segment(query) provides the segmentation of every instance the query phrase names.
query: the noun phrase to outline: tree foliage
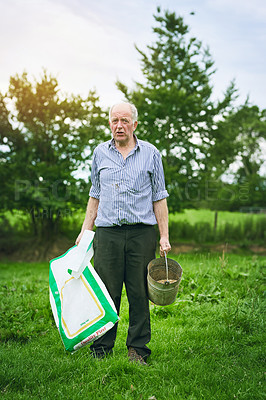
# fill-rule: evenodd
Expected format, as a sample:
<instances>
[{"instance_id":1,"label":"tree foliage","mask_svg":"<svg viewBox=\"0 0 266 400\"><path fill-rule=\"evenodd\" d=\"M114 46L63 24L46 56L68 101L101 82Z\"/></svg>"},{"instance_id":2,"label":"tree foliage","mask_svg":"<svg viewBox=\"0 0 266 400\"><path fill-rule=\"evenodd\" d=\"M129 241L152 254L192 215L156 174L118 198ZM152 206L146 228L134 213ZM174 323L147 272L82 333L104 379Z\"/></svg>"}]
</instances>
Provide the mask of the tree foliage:
<instances>
[{"instance_id":1,"label":"tree foliage","mask_svg":"<svg viewBox=\"0 0 266 400\"><path fill-rule=\"evenodd\" d=\"M168 191L170 195L168 203L170 211L177 211L183 208L204 206L220 209L236 210L243 206L265 206L265 196L266 188L262 165L265 159L266 110L262 110L248 102L238 107L234 106L237 92L234 82L229 82L220 101L213 99L212 77L215 73L214 62L208 49L196 38L191 36L183 18L169 11L162 12L158 7L153 30L156 39L145 51L135 47L141 58L141 66L144 82L136 82L132 90L118 80L117 86L126 99L136 104L139 114L138 137L154 144L162 154ZM90 91L87 97L65 95L59 89L57 79L43 71L39 80L30 80L27 73L11 77L8 92L0 95L0 178L2 183L0 195L0 210L23 210L30 213L35 234L49 235L56 231L61 217L80 207L84 207L88 196L88 183L80 178L76 178L76 171L88 162L96 145L110 136L106 129L107 112L99 107L99 99L94 91ZM232 169L231 181L224 179Z\"/></svg>"},{"instance_id":2,"label":"tree foliage","mask_svg":"<svg viewBox=\"0 0 266 400\"><path fill-rule=\"evenodd\" d=\"M8 92L0 97L0 134L1 154L0 174L3 184L1 195L1 209L21 209L31 213L35 234L50 234L56 230L60 217L85 204L82 193L87 195L88 189L85 193L85 182L74 177L75 171L84 164L97 144L105 138L106 113L98 106L98 98L94 92L90 92L87 98L63 95L59 89L57 79L43 71L41 79L30 82L27 73L11 77Z\"/></svg>"},{"instance_id":3,"label":"tree foliage","mask_svg":"<svg viewBox=\"0 0 266 400\"><path fill-rule=\"evenodd\" d=\"M231 190L231 195L227 200L227 209L235 210L246 206L261 207L265 207L266 185L265 180L266 160L265 156L266 142L266 110L260 110L256 105L250 105L247 100L246 103L239 107L235 112L231 112L223 123L218 125L217 132L220 138L212 152L212 157L215 159L220 154L224 154L227 159L230 160L230 167L226 172L231 176L232 184L230 190L226 190L228 195ZM221 203L220 201L220 207L224 208Z\"/></svg>"},{"instance_id":4,"label":"tree foliage","mask_svg":"<svg viewBox=\"0 0 266 400\"><path fill-rule=\"evenodd\" d=\"M225 172L234 160L238 150L232 147L232 141L236 134L231 123L232 130L227 131L228 124L227 119L230 114L234 114L234 101L238 95L233 81L229 83L221 100L213 101L213 88L211 82L212 75L215 73L214 64L208 48L204 48L201 42L194 37L189 37L189 28L184 22L183 18L168 11L163 12L158 8L158 12L154 17L157 25L152 29L157 39L154 43L148 46L145 52L136 47L141 57L141 67L145 83L136 83L132 91L121 82L117 82L118 89L122 91L126 99L135 103L139 110L140 122L138 129L139 137L149 141L157 146L163 157L167 188L170 194L169 207L171 211L176 211L183 207L189 207L194 205L192 200L198 197L198 190L203 191L207 181L217 179Z\"/></svg>"}]
</instances>

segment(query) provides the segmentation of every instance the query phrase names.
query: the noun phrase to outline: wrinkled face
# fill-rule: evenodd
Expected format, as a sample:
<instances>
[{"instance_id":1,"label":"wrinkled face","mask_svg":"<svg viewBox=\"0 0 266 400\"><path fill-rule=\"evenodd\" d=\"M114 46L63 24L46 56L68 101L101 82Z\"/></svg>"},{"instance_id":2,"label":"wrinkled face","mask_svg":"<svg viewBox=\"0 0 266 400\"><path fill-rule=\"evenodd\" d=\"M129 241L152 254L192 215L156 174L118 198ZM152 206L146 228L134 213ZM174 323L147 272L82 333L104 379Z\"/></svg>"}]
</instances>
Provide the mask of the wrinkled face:
<instances>
[{"instance_id":1,"label":"wrinkled face","mask_svg":"<svg viewBox=\"0 0 266 400\"><path fill-rule=\"evenodd\" d=\"M118 143L122 145L126 145L130 143L133 139L133 133L137 126L137 120L133 124L131 108L128 104L118 104L113 107L109 123L112 133L114 139L116 143Z\"/></svg>"}]
</instances>

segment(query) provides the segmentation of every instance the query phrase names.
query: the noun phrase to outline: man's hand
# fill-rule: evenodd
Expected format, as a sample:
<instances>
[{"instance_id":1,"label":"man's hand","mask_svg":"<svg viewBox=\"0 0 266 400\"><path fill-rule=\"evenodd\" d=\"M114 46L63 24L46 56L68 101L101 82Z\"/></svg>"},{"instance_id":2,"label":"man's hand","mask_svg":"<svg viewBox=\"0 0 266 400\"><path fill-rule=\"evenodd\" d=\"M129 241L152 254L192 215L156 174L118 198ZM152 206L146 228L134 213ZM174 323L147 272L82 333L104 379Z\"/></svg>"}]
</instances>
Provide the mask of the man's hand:
<instances>
[{"instance_id":1,"label":"man's hand","mask_svg":"<svg viewBox=\"0 0 266 400\"><path fill-rule=\"evenodd\" d=\"M171 246L169 242L168 238L166 238L162 237L160 240L160 256L163 257L164 257L164 252L166 252L166 254L171 250Z\"/></svg>"},{"instance_id":2,"label":"man's hand","mask_svg":"<svg viewBox=\"0 0 266 400\"><path fill-rule=\"evenodd\" d=\"M78 236L75 242L76 245L78 245L81 239L84 232L84 230L82 230Z\"/></svg>"}]
</instances>

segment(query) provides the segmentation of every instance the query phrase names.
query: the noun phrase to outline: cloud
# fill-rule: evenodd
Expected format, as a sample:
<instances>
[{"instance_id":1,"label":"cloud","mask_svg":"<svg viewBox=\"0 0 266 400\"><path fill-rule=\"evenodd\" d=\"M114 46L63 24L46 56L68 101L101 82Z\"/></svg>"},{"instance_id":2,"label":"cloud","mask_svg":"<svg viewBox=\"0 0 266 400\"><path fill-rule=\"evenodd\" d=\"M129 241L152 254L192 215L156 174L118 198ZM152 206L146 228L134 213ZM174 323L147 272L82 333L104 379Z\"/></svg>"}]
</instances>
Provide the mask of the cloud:
<instances>
[{"instance_id":1,"label":"cloud","mask_svg":"<svg viewBox=\"0 0 266 400\"><path fill-rule=\"evenodd\" d=\"M6 90L10 76L25 70L31 75L39 76L43 67L58 78L60 86L64 91L84 95L92 88L96 88L102 102L108 105L114 101L121 101L121 95L114 86L117 78L132 88L134 81L144 82L140 64L140 56L133 46L135 42L143 52L155 39L152 33L152 27L155 23L153 15L156 11L157 2L153 0L99 0L95 1L83 0L0 0L1 9L0 20L0 34L2 39L0 45L1 62L0 67L0 90ZM162 10L167 9L185 17L185 22L191 26L191 34L202 40L204 45L208 45L218 70L214 78L216 92L221 94L228 85L231 79L236 78L237 84L245 97L249 91L254 100L260 99L262 105L266 103L261 89L265 80L265 50L266 36L265 25L262 21L265 15L265 7L262 1L256 0L249 1L209 0L200 1L194 0L160 0ZM190 11L196 11L195 15L191 16Z\"/></svg>"},{"instance_id":2,"label":"cloud","mask_svg":"<svg viewBox=\"0 0 266 400\"><path fill-rule=\"evenodd\" d=\"M96 87L97 91L114 91L115 82L116 78L134 77L137 60L132 51L133 46L132 39L125 28L125 22L119 25L105 23L97 14L87 9L85 14L77 13L73 14L71 8L67 7L60 2L52 3L48 1L40 2L27 1L23 3L13 0L13 9L11 14L10 6L5 8L5 15L10 19L12 14L13 23L11 27L7 22L4 27L8 40L2 50L2 54L7 62L5 67L2 63L1 71L5 77L25 69L33 74L40 73L42 67L47 68L49 72L57 74L64 84L65 89L86 95L90 89ZM13 69L9 70L11 60ZM11 47L15 51L10 51Z\"/></svg>"}]
</instances>

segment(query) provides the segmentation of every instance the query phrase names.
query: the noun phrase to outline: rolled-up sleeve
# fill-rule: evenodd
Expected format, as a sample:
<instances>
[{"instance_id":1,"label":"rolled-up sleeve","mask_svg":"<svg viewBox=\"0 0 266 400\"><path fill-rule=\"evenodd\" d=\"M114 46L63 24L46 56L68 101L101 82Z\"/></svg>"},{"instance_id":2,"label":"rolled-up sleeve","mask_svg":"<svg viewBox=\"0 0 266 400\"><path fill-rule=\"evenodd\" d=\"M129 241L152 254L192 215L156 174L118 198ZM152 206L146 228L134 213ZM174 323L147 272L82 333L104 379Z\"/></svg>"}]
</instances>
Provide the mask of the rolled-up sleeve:
<instances>
[{"instance_id":1,"label":"rolled-up sleeve","mask_svg":"<svg viewBox=\"0 0 266 400\"><path fill-rule=\"evenodd\" d=\"M90 189L89 196L94 198L99 199L100 197L100 179L98 170L97 165L97 156L96 152L94 152L92 160L91 173L91 181L92 185Z\"/></svg>"},{"instance_id":2,"label":"rolled-up sleeve","mask_svg":"<svg viewBox=\"0 0 266 400\"><path fill-rule=\"evenodd\" d=\"M159 152L160 151L155 151L153 156L154 160L154 165L152 177L152 200L153 202L161 200L168 197L169 195L165 187L165 182L163 166L161 156Z\"/></svg>"}]
</instances>

